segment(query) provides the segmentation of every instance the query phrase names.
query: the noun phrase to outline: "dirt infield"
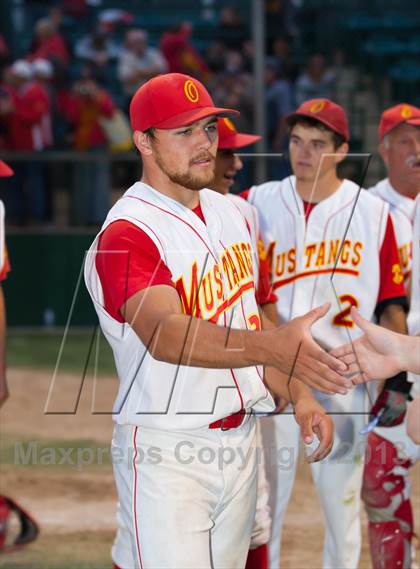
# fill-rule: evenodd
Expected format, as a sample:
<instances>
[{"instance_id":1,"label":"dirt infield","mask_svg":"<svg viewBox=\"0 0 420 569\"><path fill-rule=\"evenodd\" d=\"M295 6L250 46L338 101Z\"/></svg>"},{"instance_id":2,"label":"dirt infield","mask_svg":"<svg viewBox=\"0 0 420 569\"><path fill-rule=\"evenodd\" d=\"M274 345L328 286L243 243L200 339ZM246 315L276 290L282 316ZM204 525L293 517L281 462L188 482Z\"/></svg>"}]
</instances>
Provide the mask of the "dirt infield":
<instances>
[{"instance_id":1,"label":"dirt infield","mask_svg":"<svg viewBox=\"0 0 420 569\"><path fill-rule=\"evenodd\" d=\"M44 415L44 408L52 376L42 371L14 370L8 372L11 396L0 415L2 463L0 474L0 492L15 498L36 517L41 527L41 535L37 542L24 550L0 558L0 567L10 569L104 569L111 566L110 552L115 526L115 492L109 454L109 446L112 430L112 423L109 415L91 413L92 405L93 382L90 378L84 386L77 413L64 415ZM283 569L321 568L323 540L322 516L317 498L310 480L309 469L305 466L300 469L284 531ZM51 406L72 408L74 397L78 390L80 379L77 375L61 374L56 380L61 382L60 396L51 398ZM116 379L103 377L99 380L96 391L95 411L103 411L110 408L116 389ZM420 465L413 472L413 491L417 522L420 508ZM361 568L370 568L365 534Z\"/></svg>"}]
</instances>

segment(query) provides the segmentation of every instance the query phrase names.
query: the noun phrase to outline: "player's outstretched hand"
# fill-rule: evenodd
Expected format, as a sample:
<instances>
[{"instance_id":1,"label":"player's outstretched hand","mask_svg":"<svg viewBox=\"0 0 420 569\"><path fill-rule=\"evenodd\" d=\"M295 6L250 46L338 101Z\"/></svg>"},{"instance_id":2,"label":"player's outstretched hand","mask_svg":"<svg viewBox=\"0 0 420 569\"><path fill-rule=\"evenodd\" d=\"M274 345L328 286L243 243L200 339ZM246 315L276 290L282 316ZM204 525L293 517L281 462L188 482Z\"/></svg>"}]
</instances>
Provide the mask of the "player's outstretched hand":
<instances>
[{"instance_id":1,"label":"player's outstretched hand","mask_svg":"<svg viewBox=\"0 0 420 569\"><path fill-rule=\"evenodd\" d=\"M288 323L270 332L274 335L274 341L277 345L274 361L269 363L289 375L292 375L302 381L311 388L315 388L325 393L335 393L346 394L348 389L352 387L352 383L344 376L348 371L347 365L321 348L314 340L311 333L311 326L328 312L330 304L326 303L322 306L312 310L303 316L295 318Z\"/></svg>"},{"instance_id":2,"label":"player's outstretched hand","mask_svg":"<svg viewBox=\"0 0 420 569\"><path fill-rule=\"evenodd\" d=\"M330 354L338 358L348 366L348 376L355 385L374 379L386 379L406 369L404 359L404 341L409 338L374 324L363 318L353 306L351 312L352 318L358 327L364 332L363 336L352 342L333 349Z\"/></svg>"},{"instance_id":3,"label":"player's outstretched hand","mask_svg":"<svg viewBox=\"0 0 420 569\"><path fill-rule=\"evenodd\" d=\"M319 441L319 445L315 451L307 457L308 462L316 462L321 460L329 454L333 446L334 424L330 416L328 416L323 408L315 399L306 397L299 399L295 406L295 418L301 429L301 436L305 444L312 444L315 435Z\"/></svg>"}]
</instances>

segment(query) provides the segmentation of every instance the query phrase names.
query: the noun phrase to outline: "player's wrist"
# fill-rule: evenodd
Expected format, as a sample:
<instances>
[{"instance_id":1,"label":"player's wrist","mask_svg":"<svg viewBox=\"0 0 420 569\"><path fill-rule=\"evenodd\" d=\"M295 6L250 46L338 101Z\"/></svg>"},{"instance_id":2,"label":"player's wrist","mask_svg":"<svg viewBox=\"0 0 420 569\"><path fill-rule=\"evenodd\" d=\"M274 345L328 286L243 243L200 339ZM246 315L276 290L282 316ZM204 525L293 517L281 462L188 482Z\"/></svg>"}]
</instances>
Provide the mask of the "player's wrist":
<instances>
[{"instance_id":1,"label":"player's wrist","mask_svg":"<svg viewBox=\"0 0 420 569\"><path fill-rule=\"evenodd\" d=\"M271 338L270 329L266 331L251 332L245 335L246 341L246 352L250 359L250 365L256 365L274 366L275 360L273 350L269 348L273 343Z\"/></svg>"},{"instance_id":2,"label":"player's wrist","mask_svg":"<svg viewBox=\"0 0 420 569\"><path fill-rule=\"evenodd\" d=\"M410 342L411 338L408 337L401 334L398 334L396 338L396 345L394 351L395 356L396 364L398 368L401 372L405 372L409 371L410 364L411 360L415 357L415 346Z\"/></svg>"}]
</instances>

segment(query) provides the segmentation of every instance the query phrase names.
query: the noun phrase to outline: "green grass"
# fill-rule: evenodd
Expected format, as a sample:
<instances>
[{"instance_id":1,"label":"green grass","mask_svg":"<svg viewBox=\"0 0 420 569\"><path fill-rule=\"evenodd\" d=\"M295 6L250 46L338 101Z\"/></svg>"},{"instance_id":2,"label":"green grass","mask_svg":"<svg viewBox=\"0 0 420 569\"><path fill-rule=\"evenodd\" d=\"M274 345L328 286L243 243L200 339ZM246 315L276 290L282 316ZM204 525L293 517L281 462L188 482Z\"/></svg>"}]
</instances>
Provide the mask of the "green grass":
<instances>
[{"instance_id":1,"label":"green grass","mask_svg":"<svg viewBox=\"0 0 420 569\"><path fill-rule=\"evenodd\" d=\"M16 439L3 435L0 440L0 463L4 466L10 465L22 468L50 468L78 470L93 469L111 464L110 445L87 439L67 440L32 440Z\"/></svg>"},{"instance_id":2,"label":"green grass","mask_svg":"<svg viewBox=\"0 0 420 569\"><path fill-rule=\"evenodd\" d=\"M40 330L28 332L15 331L8 331L7 344L7 367L14 367L47 370L54 370L59 356L64 332L52 332ZM110 375L115 374L115 368L112 351L103 335L99 335L99 347L96 339L92 342L93 330L88 331L70 331L65 339L59 365L61 371L81 373L84 369L88 360L89 369L93 368L97 351L98 375Z\"/></svg>"}]
</instances>

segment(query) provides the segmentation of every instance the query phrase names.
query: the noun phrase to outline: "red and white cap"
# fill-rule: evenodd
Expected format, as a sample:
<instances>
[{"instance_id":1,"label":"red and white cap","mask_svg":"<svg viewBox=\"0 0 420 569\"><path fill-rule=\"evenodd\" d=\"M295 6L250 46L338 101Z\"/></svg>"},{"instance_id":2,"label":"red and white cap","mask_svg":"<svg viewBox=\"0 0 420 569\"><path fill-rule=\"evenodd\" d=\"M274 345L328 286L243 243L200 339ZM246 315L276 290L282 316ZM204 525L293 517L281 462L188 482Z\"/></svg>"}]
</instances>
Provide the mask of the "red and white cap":
<instances>
[{"instance_id":1,"label":"red and white cap","mask_svg":"<svg viewBox=\"0 0 420 569\"><path fill-rule=\"evenodd\" d=\"M347 116L343 108L337 104L328 99L312 99L302 103L296 111L286 116L286 121L289 125L295 118L301 116L311 118L320 122L335 132L339 134L348 142L350 138Z\"/></svg>"},{"instance_id":2,"label":"red and white cap","mask_svg":"<svg viewBox=\"0 0 420 569\"><path fill-rule=\"evenodd\" d=\"M12 169L4 162L1 159L0 161L0 177L9 177L13 175L14 173Z\"/></svg>"},{"instance_id":3,"label":"red and white cap","mask_svg":"<svg viewBox=\"0 0 420 569\"><path fill-rule=\"evenodd\" d=\"M381 116L379 127L379 137L380 141L393 129L403 122L415 126L420 126L420 109L410 104L402 103L385 110Z\"/></svg>"},{"instance_id":4,"label":"red and white cap","mask_svg":"<svg viewBox=\"0 0 420 569\"><path fill-rule=\"evenodd\" d=\"M218 148L219 150L228 149L239 149L255 143L261 139L261 136L243 133L239 133L232 122L229 118L218 118L218 129L219 137Z\"/></svg>"},{"instance_id":5,"label":"red and white cap","mask_svg":"<svg viewBox=\"0 0 420 569\"><path fill-rule=\"evenodd\" d=\"M211 115L236 115L240 113L236 110L216 107L209 93L201 82L190 76L178 73L169 73L154 77L141 86L134 95L130 104L130 121L133 130L145 131L150 128L168 129L181 127Z\"/></svg>"}]
</instances>

